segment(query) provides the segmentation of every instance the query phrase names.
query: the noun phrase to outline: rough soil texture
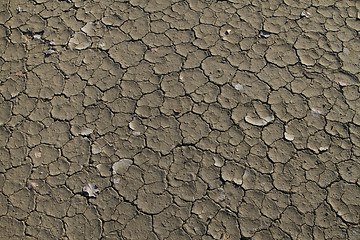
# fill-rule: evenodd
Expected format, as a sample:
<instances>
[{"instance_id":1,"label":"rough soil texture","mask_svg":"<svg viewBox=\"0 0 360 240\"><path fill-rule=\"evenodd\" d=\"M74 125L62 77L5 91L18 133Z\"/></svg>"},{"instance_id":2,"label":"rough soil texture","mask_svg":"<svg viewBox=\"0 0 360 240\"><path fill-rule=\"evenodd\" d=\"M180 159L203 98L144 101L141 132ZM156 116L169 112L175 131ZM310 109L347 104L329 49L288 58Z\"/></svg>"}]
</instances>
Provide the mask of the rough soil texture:
<instances>
[{"instance_id":1,"label":"rough soil texture","mask_svg":"<svg viewBox=\"0 0 360 240\"><path fill-rule=\"evenodd\" d=\"M263 240L272 239L360 239L360 1L352 0L131 0L1 0L0 8L0 239L135 239Z\"/></svg>"}]
</instances>

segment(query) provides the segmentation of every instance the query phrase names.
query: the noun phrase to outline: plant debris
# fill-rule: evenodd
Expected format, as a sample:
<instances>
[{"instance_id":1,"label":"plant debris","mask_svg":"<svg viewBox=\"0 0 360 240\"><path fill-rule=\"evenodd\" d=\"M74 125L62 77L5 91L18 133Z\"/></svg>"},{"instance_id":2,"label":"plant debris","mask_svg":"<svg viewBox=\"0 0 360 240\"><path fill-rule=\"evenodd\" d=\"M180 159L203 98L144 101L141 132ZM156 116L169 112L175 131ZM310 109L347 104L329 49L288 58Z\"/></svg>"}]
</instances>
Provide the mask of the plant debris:
<instances>
[{"instance_id":1,"label":"plant debris","mask_svg":"<svg viewBox=\"0 0 360 240\"><path fill-rule=\"evenodd\" d=\"M98 195L99 190L97 186L93 183L88 183L88 184L84 186L82 190L83 190L83 191L88 197L92 197L96 198Z\"/></svg>"}]
</instances>

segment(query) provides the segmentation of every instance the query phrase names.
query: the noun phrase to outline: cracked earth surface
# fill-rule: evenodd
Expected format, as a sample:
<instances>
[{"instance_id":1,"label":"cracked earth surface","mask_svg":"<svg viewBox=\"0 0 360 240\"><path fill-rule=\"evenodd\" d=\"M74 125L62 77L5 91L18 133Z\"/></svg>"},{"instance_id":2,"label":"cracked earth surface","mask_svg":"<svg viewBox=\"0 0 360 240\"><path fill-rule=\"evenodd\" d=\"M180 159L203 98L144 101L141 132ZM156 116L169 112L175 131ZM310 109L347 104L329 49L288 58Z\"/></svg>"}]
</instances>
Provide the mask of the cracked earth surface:
<instances>
[{"instance_id":1,"label":"cracked earth surface","mask_svg":"<svg viewBox=\"0 0 360 240\"><path fill-rule=\"evenodd\" d=\"M312 0L230 0L226 1L206 0L88 0L2 0L0 7L0 239L223 239L360 239L360 83L360 0Z\"/></svg>"}]
</instances>

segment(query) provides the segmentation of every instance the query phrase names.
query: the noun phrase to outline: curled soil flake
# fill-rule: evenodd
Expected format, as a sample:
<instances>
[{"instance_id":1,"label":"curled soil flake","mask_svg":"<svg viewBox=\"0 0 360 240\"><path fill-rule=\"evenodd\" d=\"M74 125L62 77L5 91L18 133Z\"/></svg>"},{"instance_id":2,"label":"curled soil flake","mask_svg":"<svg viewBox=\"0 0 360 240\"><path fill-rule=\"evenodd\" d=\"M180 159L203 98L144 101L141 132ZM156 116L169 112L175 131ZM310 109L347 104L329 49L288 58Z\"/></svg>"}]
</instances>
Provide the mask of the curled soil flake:
<instances>
[{"instance_id":1,"label":"curled soil flake","mask_svg":"<svg viewBox=\"0 0 360 240\"><path fill-rule=\"evenodd\" d=\"M339 80L338 82L341 87L347 86L346 82L342 80Z\"/></svg>"},{"instance_id":2,"label":"curled soil flake","mask_svg":"<svg viewBox=\"0 0 360 240\"><path fill-rule=\"evenodd\" d=\"M239 91L243 89L243 85L239 84L237 84L233 87L235 87L235 89Z\"/></svg>"},{"instance_id":3,"label":"curled soil flake","mask_svg":"<svg viewBox=\"0 0 360 240\"><path fill-rule=\"evenodd\" d=\"M89 35L93 34L95 26L96 25L92 22L88 22L85 26L81 28L81 32L82 31L88 35Z\"/></svg>"},{"instance_id":4,"label":"curled soil flake","mask_svg":"<svg viewBox=\"0 0 360 240\"><path fill-rule=\"evenodd\" d=\"M90 47L92 43L90 40L84 33L80 32L76 32L73 37L69 40L69 44L68 44L71 49L83 50L88 48Z\"/></svg>"},{"instance_id":5,"label":"curled soil flake","mask_svg":"<svg viewBox=\"0 0 360 240\"><path fill-rule=\"evenodd\" d=\"M39 34L35 34L34 36L33 34L33 39L41 39L41 35Z\"/></svg>"},{"instance_id":6,"label":"curled soil flake","mask_svg":"<svg viewBox=\"0 0 360 240\"><path fill-rule=\"evenodd\" d=\"M294 138L295 136L286 132L285 132L284 136L286 140L290 141L294 140Z\"/></svg>"},{"instance_id":7,"label":"curled soil flake","mask_svg":"<svg viewBox=\"0 0 360 240\"><path fill-rule=\"evenodd\" d=\"M224 165L224 161L223 160L216 157L212 158L214 159L214 166L218 167L222 167Z\"/></svg>"},{"instance_id":8,"label":"curled soil flake","mask_svg":"<svg viewBox=\"0 0 360 240\"><path fill-rule=\"evenodd\" d=\"M51 48L47 49L44 53L45 53L45 56L49 56L57 51L53 48Z\"/></svg>"},{"instance_id":9,"label":"curled soil flake","mask_svg":"<svg viewBox=\"0 0 360 240\"><path fill-rule=\"evenodd\" d=\"M29 182L27 185L28 189L33 190L37 187L38 187L38 184L34 182Z\"/></svg>"},{"instance_id":10,"label":"curled soil flake","mask_svg":"<svg viewBox=\"0 0 360 240\"><path fill-rule=\"evenodd\" d=\"M173 109L174 114L177 115L181 113L182 112L181 109Z\"/></svg>"},{"instance_id":11,"label":"curled soil flake","mask_svg":"<svg viewBox=\"0 0 360 240\"><path fill-rule=\"evenodd\" d=\"M92 153L94 154L98 154L102 152L102 148L98 145L94 145L96 144L92 145Z\"/></svg>"},{"instance_id":12,"label":"curled soil flake","mask_svg":"<svg viewBox=\"0 0 360 240\"><path fill-rule=\"evenodd\" d=\"M267 31L263 30L260 32L260 36L264 38L266 38L270 37L271 33Z\"/></svg>"},{"instance_id":13,"label":"curled soil flake","mask_svg":"<svg viewBox=\"0 0 360 240\"><path fill-rule=\"evenodd\" d=\"M322 114L321 113L318 109L313 108L312 110L311 108L311 112L312 116L317 117Z\"/></svg>"},{"instance_id":14,"label":"curled soil flake","mask_svg":"<svg viewBox=\"0 0 360 240\"><path fill-rule=\"evenodd\" d=\"M134 162L130 159L122 159L117 162L113 164L112 169L113 169L113 173L114 175L117 174L121 174L125 173L128 169L133 163Z\"/></svg>"},{"instance_id":15,"label":"curled soil flake","mask_svg":"<svg viewBox=\"0 0 360 240\"><path fill-rule=\"evenodd\" d=\"M92 132L93 134L93 130L90 128L85 128L81 130L80 134L84 136L87 136L91 134Z\"/></svg>"},{"instance_id":16,"label":"curled soil flake","mask_svg":"<svg viewBox=\"0 0 360 240\"><path fill-rule=\"evenodd\" d=\"M303 10L301 14L302 18L303 17L309 18L311 15L311 13L305 10Z\"/></svg>"}]
</instances>

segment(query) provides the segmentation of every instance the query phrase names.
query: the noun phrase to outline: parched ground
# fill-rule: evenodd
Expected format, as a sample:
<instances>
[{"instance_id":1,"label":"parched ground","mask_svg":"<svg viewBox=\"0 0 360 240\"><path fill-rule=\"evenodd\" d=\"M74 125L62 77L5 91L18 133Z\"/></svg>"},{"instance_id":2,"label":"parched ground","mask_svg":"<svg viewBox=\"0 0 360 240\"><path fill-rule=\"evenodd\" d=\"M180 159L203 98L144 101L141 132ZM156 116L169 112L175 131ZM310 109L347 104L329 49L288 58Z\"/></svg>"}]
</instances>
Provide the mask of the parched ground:
<instances>
[{"instance_id":1,"label":"parched ground","mask_svg":"<svg viewBox=\"0 0 360 240\"><path fill-rule=\"evenodd\" d=\"M0 0L0 239L115 239L202 239L241 240L294 239L360 239L360 37L360 1L354 0L122 0Z\"/></svg>"}]
</instances>

